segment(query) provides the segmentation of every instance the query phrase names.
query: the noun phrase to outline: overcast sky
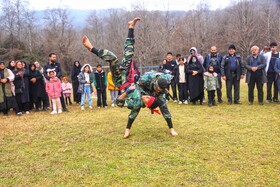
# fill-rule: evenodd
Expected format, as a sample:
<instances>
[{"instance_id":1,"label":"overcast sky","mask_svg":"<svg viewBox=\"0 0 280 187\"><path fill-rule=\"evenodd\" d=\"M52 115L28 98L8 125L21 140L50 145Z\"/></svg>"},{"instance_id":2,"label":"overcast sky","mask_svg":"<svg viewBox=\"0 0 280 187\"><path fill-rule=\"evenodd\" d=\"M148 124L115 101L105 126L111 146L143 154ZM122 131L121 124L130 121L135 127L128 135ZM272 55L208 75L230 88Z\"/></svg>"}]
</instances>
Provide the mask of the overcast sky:
<instances>
[{"instance_id":1,"label":"overcast sky","mask_svg":"<svg viewBox=\"0 0 280 187\"><path fill-rule=\"evenodd\" d=\"M31 9L40 10L48 8L53 8L61 7L67 6L68 8L79 9L97 9L120 8L124 8L128 10L131 10L132 5L136 3L139 4L144 5L145 9L150 10L184 10L195 9L199 1L200 0L49 0L45 1L37 0L29 0L30 6ZM210 9L214 9L223 8L229 5L231 0L203 0L204 2L208 2Z\"/></svg>"}]
</instances>

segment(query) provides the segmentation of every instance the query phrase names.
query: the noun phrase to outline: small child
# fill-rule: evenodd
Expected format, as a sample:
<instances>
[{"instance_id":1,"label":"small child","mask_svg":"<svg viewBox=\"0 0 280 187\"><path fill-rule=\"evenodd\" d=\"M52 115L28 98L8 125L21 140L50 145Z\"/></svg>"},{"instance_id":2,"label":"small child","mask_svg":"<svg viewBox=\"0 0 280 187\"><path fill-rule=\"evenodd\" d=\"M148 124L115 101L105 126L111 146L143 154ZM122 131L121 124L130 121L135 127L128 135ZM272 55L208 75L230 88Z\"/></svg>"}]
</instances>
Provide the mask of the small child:
<instances>
[{"instance_id":1,"label":"small child","mask_svg":"<svg viewBox=\"0 0 280 187\"><path fill-rule=\"evenodd\" d=\"M96 71L94 75L94 84L96 88L97 92L97 107L100 108L101 106L102 103L103 105L104 106L102 107L107 108L107 100L106 96L107 80L106 75L102 68L102 65L98 64L96 67Z\"/></svg>"},{"instance_id":2,"label":"small child","mask_svg":"<svg viewBox=\"0 0 280 187\"><path fill-rule=\"evenodd\" d=\"M208 71L204 73L204 89L205 87L208 93L208 105L209 107L214 106L216 106L215 97L215 91L219 88L218 79L218 74L214 72L214 68L213 66L209 66L208 69Z\"/></svg>"},{"instance_id":3,"label":"small child","mask_svg":"<svg viewBox=\"0 0 280 187\"><path fill-rule=\"evenodd\" d=\"M69 102L69 104L72 105L71 98L72 89L72 85L73 84L69 83L68 77L66 76L62 78L62 88L64 96L66 101L66 105L68 105L68 100Z\"/></svg>"},{"instance_id":4,"label":"small child","mask_svg":"<svg viewBox=\"0 0 280 187\"><path fill-rule=\"evenodd\" d=\"M111 106L114 107L119 94L119 89L115 86L113 82L111 70L107 75L108 87L109 92L110 90L111 102Z\"/></svg>"},{"instance_id":5,"label":"small child","mask_svg":"<svg viewBox=\"0 0 280 187\"><path fill-rule=\"evenodd\" d=\"M79 93L81 93L81 108L82 112L84 109L85 99L87 94L88 104L90 109L92 109L92 101L91 94L93 93L92 82L93 84L93 80L92 67L88 64L86 64L82 66L81 71L78 76L79 85L78 90Z\"/></svg>"},{"instance_id":6,"label":"small child","mask_svg":"<svg viewBox=\"0 0 280 187\"><path fill-rule=\"evenodd\" d=\"M46 82L46 91L48 95L52 102L53 111L50 113L53 114L62 113L62 108L60 99L62 90L62 87L61 82L57 76L56 78L56 74L55 69L47 69L47 73L50 78L50 80ZM57 110L58 107L58 112Z\"/></svg>"}]
</instances>

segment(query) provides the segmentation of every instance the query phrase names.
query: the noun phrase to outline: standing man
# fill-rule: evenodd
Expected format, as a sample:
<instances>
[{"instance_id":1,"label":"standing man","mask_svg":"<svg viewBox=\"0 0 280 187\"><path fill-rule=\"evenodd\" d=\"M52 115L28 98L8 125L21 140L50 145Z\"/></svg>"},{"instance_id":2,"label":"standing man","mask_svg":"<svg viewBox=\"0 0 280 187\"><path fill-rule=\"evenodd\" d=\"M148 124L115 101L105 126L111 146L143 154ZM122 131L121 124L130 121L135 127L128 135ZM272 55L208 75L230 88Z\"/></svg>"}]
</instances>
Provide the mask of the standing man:
<instances>
[{"instance_id":1,"label":"standing man","mask_svg":"<svg viewBox=\"0 0 280 187\"><path fill-rule=\"evenodd\" d=\"M220 104L223 103L222 96L222 89L221 72L221 63L223 58L221 54L217 53L217 48L216 46L212 46L210 50L210 54L207 54L205 57L203 65L207 71L209 66L213 66L214 68L214 72L217 73L218 82L219 86L217 89L217 95L218 101Z\"/></svg>"},{"instance_id":2,"label":"standing man","mask_svg":"<svg viewBox=\"0 0 280 187\"><path fill-rule=\"evenodd\" d=\"M251 49L252 54L247 57L245 67L247 70L246 79L246 83L248 83L248 97L249 105L252 105L254 100L254 89L255 85L257 86L258 94L258 101L260 105L263 105L263 84L267 82L266 72L265 71L266 65L265 58L261 55L259 55L259 47L254 45Z\"/></svg>"},{"instance_id":3,"label":"standing man","mask_svg":"<svg viewBox=\"0 0 280 187\"><path fill-rule=\"evenodd\" d=\"M168 52L167 54L166 61L163 62L163 69L165 69L169 70L171 75L175 74L174 73L174 69L177 65L176 61L173 60L173 57L172 52ZM178 98L177 100L177 91L176 86L175 75L171 81L171 85L174 101L175 102L177 102ZM167 96L168 101L169 100L169 96ZM169 88L168 89L169 91Z\"/></svg>"},{"instance_id":4,"label":"standing man","mask_svg":"<svg viewBox=\"0 0 280 187\"><path fill-rule=\"evenodd\" d=\"M278 97L278 88L276 80L276 73L274 69L275 63L278 58L280 58L280 55L278 51L278 47L276 42L272 42L270 45L271 51L264 54L264 56L266 60L266 64L267 80L267 98L266 102L269 103L273 101L274 102L279 102ZM272 84L274 88L274 90L273 99L272 97Z\"/></svg>"},{"instance_id":5,"label":"standing man","mask_svg":"<svg viewBox=\"0 0 280 187\"><path fill-rule=\"evenodd\" d=\"M240 99L240 79L244 79L244 67L242 63L241 56L237 54L236 53L236 47L232 44L230 44L228 50L228 54L224 56L221 65L221 74L222 78L226 81L226 90L227 94L228 104L232 104L232 86L234 86L234 104L241 104Z\"/></svg>"},{"instance_id":6,"label":"standing man","mask_svg":"<svg viewBox=\"0 0 280 187\"><path fill-rule=\"evenodd\" d=\"M48 80L51 78L48 76L47 69L55 69L56 75L61 81L62 76L60 63L56 62L56 54L54 53L50 53L48 57L48 61L44 66L44 77ZM68 112L70 111L66 108L64 97L63 98L63 94L62 92L60 99L63 110L63 111Z\"/></svg>"}]
</instances>

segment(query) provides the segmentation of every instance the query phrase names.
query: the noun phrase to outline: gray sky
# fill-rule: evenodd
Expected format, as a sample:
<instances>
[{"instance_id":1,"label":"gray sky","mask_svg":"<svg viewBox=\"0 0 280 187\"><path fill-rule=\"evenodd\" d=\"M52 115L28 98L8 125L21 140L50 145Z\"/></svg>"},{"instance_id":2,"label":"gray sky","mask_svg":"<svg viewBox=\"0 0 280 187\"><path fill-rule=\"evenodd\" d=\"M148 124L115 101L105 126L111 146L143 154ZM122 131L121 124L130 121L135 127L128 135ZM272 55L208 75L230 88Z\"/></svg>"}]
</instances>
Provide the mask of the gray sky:
<instances>
[{"instance_id":1,"label":"gray sky","mask_svg":"<svg viewBox=\"0 0 280 187\"><path fill-rule=\"evenodd\" d=\"M195 9L198 4L202 1L204 2L208 2L211 10L216 9L223 8L229 5L231 0L137 0L81 0L49 0L45 1L33 0L29 0L31 10L32 9L40 10L42 9L51 8L61 7L65 6L69 8L78 9L97 9L120 8L124 8L131 11L133 3L144 5L145 9L150 10L184 10Z\"/></svg>"}]
</instances>

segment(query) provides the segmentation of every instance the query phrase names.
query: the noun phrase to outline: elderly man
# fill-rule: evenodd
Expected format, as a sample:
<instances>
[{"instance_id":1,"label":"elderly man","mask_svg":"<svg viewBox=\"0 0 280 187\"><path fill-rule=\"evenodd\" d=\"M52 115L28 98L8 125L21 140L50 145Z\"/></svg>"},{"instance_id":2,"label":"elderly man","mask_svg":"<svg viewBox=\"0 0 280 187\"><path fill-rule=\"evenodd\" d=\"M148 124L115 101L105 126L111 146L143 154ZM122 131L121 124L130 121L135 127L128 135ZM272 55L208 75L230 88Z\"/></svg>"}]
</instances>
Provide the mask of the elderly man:
<instances>
[{"instance_id":1,"label":"elderly man","mask_svg":"<svg viewBox=\"0 0 280 187\"><path fill-rule=\"evenodd\" d=\"M260 55L259 52L259 47L254 45L251 49L252 54L247 57L245 67L247 70L246 79L246 83L248 83L248 97L249 105L252 105L254 100L254 89L255 85L257 86L258 94L258 101L260 105L263 105L263 84L267 82L267 79L265 70L266 66L266 62L264 56Z\"/></svg>"}]
</instances>

